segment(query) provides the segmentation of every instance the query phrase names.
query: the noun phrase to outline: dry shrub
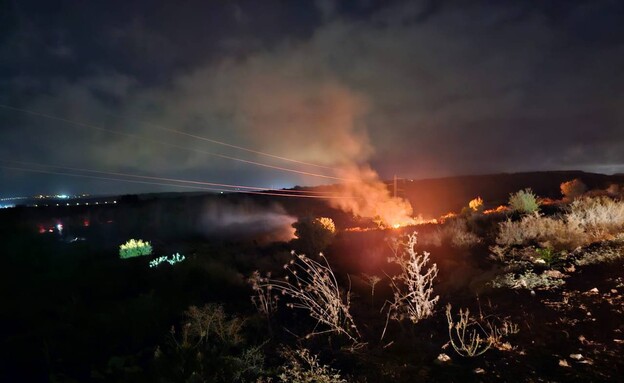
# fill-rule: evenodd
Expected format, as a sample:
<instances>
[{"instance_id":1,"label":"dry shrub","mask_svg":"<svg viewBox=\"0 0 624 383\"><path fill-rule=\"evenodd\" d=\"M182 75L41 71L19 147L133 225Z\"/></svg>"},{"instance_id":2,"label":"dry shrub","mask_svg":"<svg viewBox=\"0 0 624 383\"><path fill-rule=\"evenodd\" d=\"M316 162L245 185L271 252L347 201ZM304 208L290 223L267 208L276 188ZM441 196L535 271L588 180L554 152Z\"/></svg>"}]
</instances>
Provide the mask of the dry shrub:
<instances>
[{"instance_id":1,"label":"dry shrub","mask_svg":"<svg viewBox=\"0 0 624 383\"><path fill-rule=\"evenodd\" d=\"M141 240L130 239L124 244L120 245L119 252L120 258L124 259L148 255L151 255L153 250L150 242Z\"/></svg>"},{"instance_id":2,"label":"dry shrub","mask_svg":"<svg viewBox=\"0 0 624 383\"><path fill-rule=\"evenodd\" d=\"M457 354L464 357L475 357L481 355L491 348L493 343L487 331L479 322L472 318L468 309L464 310L460 309L458 314L459 318L457 322L454 321L451 311L452 307L449 303L446 308L446 315L448 326L449 342Z\"/></svg>"},{"instance_id":3,"label":"dry shrub","mask_svg":"<svg viewBox=\"0 0 624 383\"><path fill-rule=\"evenodd\" d=\"M462 218L455 218L447 220L443 225L430 232L424 233L420 237L419 242L421 245L441 247L443 243L447 243L454 247L460 248L473 246L480 242L480 238L468 229L467 221Z\"/></svg>"},{"instance_id":4,"label":"dry shrub","mask_svg":"<svg viewBox=\"0 0 624 383\"><path fill-rule=\"evenodd\" d=\"M608 188L605 190L608 196L615 198L619 198L624 197L624 185L614 184L610 184Z\"/></svg>"},{"instance_id":5,"label":"dry shrub","mask_svg":"<svg viewBox=\"0 0 624 383\"><path fill-rule=\"evenodd\" d=\"M399 274L391 277L391 287L393 291L393 301L387 301L382 310L387 306L387 313L386 328L389 319L400 321L407 319L415 323L433 314L433 309L439 298L438 296L433 297L433 282L439 272L435 263L428 267L429 253L418 254L415 249L417 242L417 237L414 233L407 236L407 242L397 242L393 248L395 256L388 259L388 262L396 263L400 268ZM385 327L381 338L385 335Z\"/></svg>"},{"instance_id":6,"label":"dry shrub","mask_svg":"<svg viewBox=\"0 0 624 383\"><path fill-rule=\"evenodd\" d=\"M565 282L562 278L563 274L553 274L551 269L551 273L547 271L540 274L537 274L531 271L526 271L520 274L510 273L500 275L491 282L492 287L497 288L524 289L531 290L548 290L559 287L565 284Z\"/></svg>"},{"instance_id":7,"label":"dry shrub","mask_svg":"<svg viewBox=\"0 0 624 383\"><path fill-rule=\"evenodd\" d=\"M231 344L240 344L244 339L242 335L242 328L245 321L237 317L229 318L221 305L209 304L202 307L191 306L185 313L187 320L182 329L182 342L179 344L183 347L189 347L195 344L207 342L212 337L216 337L219 341Z\"/></svg>"},{"instance_id":8,"label":"dry shrub","mask_svg":"<svg viewBox=\"0 0 624 383\"><path fill-rule=\"evenodd\" d=\"M564 182L560 185L561 192L565 199L572 200L580 197L587 191L587 187L581 180L577 178L570 181Z\"/></svg>"},{"instance_id":9,"label":"dry shrub","mask_svg":"<svg viewBox=\"0 0 624 383\"><path fill-rule=\"evenodd\" d=\"M539 209L540 203L537 197L530 188L526 188L528 189L521 190L515 193L510 194L509 202L509 206L512 211L529 214L537 212Z\"/></svg>"},{"instance_id":10,"label":"dry shrub","mask_svg":"<svg viewBox=\"0 0 624 383\"><path fill-rule=\"evenodd\" d=\"M564 249L571 250L577 247L594 242L611 239L624 229L624 202L614 200L604 197L575 199L570 205L566 213L558 217L548 217L537 214L525 216L518 221L508 220L499 224L499 233L496 241L499 246L529 245L535 244L545 248Z\"/></svg>"},{"instance_id":11,"label":"dry shrub","mask_svg":"<svg viewBox=\"0 0 624 383\"><path fill-rule=\"evenodd\" d=\"M474 245L480 242L480 238L475 234L469 230L466 220L461 219L457 219L451 221L446 224L444 228L445 236L449 239L452 246L455 247L469 247Z\"/></svg>"},{"instance_id":12,"label":"dry shrub","mask_svg":"<svg viewBox=\"0 0 624 383\"><path fill-rule=\"evenodd\" d=\"M251 286L255 294L251 296L252 304L255 306L259 313L268 318L270 318L277 309L277 304L279 299L278 295L273 295L271 287L263 288L259 287L263 283L267 283L271 277L271 273L267 273L266 277L262 277L259 271L254 271L247 281Z\"/></svg>"},{"instance_id":13,"label":"dry shrub","mask_svg":"<svg viewBox=\"0 0 624 383\"><path fill-rule=\"evenodd\" d=\"M566 215L566 219L569 225L583 228L586 235L592 240L601 240L606 239L624 229L624 202L617 201L604 197L599 198L586 198L578 199L572 202Z\"/></svg>"},{"instance_id":14,"label":"dry shrub","mask_svg":"<svg viewBox=\"0 0 624 383\"><path fill-rule=\"evenodd\" d=\"M281 371L279 378L281 382L290 383L348 383L345 379L341 378L339 371L320 363L317 355L313 355L306 348L294 350L287 348L281 351L281 355L286 361L285 365L281 367Z\"/></svg>"},{"instance_id":15,"label":"dry shrub","mask_svg":"<svg viewBox=\"0 0 624 383\"><path fill-rule=\"evenodd\" d=\"M445 234L442 229L443 228L438 227L433 230L425 232L419 234L419 244L423 246L428 246L441 247L443 242L445 239Z\"/></svg>"},{"instance_id":16,"label":"dry shrub","mask_svg":"<svg viewBox=\"0 0 624 383\"><path fill-rule=\"evenodd\" d=\"M566 220L543 216L536 213L536 214L524 216L518 221L507 220L499 224L499 233L496 239L496 243L501 246L528 245L535 244L541 247L552 247L557 249L561 248L565 249L574 248L582 243L581 238L583 233L580 228L568 225Z\"/></svg>"},{"instance_id":17,"label":"dry shrub","mask_svg":"<svg viewBox=\"0 0 624 383\"><path fill-rule=\"evenodd\" d=\"M353 342L354 346L359 345L360 334L350 313L350 292L342 293L335 276L322 252L320 256L325 264L320 263L308 257L292 252L294 259L283 267L289 274L283 279L274 279L268 278L259 280L255 286L264 294L268 294L268 290L273 290L286 296L293 300L286 306L306 310L313 319L327 327L327 331L319 331L313 330L307 337L324 333L335 333L344 335Z\"/></svg>"},{"instance_id":18,"label":"dry shrub","mask_svg":"<svg viewBox=\"0 0 624 383\"><path fill-rule=\"evenodd\" d=\"M330 218L325 217L315 218L306 217L301 219L291 225L295 228L295 234L296 238L293 243L299 251L310 255L314 255L325 250L332 242L336 234L336 227L334 221Z\"/></svg>"},{"instance_id":19,"label":"dry shrub","mask_svg":"<svg viewBox=\"0 0 624 383\"><path fill-rule=\"evenodd\" d=\"M371 275L364 273L362 273L362 277L365 282L371 287L371 304L375 303L374 302L375 288L376 284L380 282L382 280L379 276L375 275Z\"/></svg>"},{"instance_id":20,"label":"dry shrub","mask_svg":"<svg viewBox=\"0 0 624 383\"><path fill-rule=\"evenodd\" d=\"M326 217L315 218L315 222L326 230L333 234L335 234L336 233L336 229L334 221L330 218Z\"/></svg>"},{"instance_id":21,"label":"dry shrub","mask_svg":"<svg viewBox=\"0 0 624 383\"><path fill-rule=\"evenodd\" d=\"M180 329L176 331L175 327L171 327L169 343L156 349L154 356L163 381L206 382L232 382L255 381L264 371L264 354L262 350L263 345L251 346L247 344L243 331L245 320L239 317L227 315L222 306L215 304L209 304L201 307L191 306L185 313L185 319Z\"/></svg>"},{"instance_id":22,"label":"dry shrub","mask_svg":"<svg viewBox=\"0 0 624 383\"><path fill-rule=\"evenodd\" d=\"M452 308L449 303L446 308L446 316L448 325L449 343L458 355L465 357L475 357L481 355L493 347L499 350L504 351L513 350L512 345L506 341L506 338L519 332L519 327L507 318L501 318L492 315L486 316L480 313L478 317L473 317L470 313L469 309L460 309L458 313L459 318L457 322L453 321Z\"/></svg>"}]
</instances>

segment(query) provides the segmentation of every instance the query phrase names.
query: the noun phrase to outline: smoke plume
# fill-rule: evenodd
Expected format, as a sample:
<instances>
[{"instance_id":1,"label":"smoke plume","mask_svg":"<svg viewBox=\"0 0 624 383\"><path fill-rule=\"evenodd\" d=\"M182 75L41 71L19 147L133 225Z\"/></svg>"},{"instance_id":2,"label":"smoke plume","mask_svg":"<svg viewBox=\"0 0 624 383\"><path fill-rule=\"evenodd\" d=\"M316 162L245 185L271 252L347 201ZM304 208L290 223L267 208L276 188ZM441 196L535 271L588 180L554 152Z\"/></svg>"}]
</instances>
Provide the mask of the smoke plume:
<instances>
[{"instance_id":1,"label":"smoke plume","mask_svg":"<svg viewBox=\"0 0 624 383\"><path fill-rule=\"evenodd\" d=\"M362 166L352 165L341 167L338 171L341 177L355 180L352 182L347 182L337 185L337 189L342 197L350 197L343 199L330 199L330 205L334 207L361 217L373 218L384 226L400 226L413 222L411 205L406 199L392 197L386 184L380 180L378 174L367 165Z\"/></svg>"},{"instance_id":2,"label":"smoke plume","mask_svg":"<svg viewBox=\"0 0 624 383\"><path fill-rule=\"evenodd\" d=\"M275 204L268 206L260 206L249 201L245 201L241 203L233 203L222 201L210 201L205 206L200 220L201 226L200 231L205 235L233 236L253 239L263 242L289 241L295 237L292 225L298 219L287 214L281 205Z\"/></svg>"},{"instance_id":3,"label":"smoke plume","mask_svg":"<svg viewBox=\"0 0 624 383\"><path fill-rule=\"evenodd\" d=\"M385 226L401 225L411 222L412 207L406 200L392 197L387 187L380 179L378 174L366 162L374 152L369 138L365 122L367 114L372 106L366 97L334 77L323 65L303 53L311 48L303 47L299 50L280 52L287 57L258 57L252 62L247 63L245 70L232 69L241 80L235 99L247 137L263 150L331 167L335 176L344 179L334 189L343 198L328 200L331 206L361 217L376 218Z\"/></svg>"}]
</instances>

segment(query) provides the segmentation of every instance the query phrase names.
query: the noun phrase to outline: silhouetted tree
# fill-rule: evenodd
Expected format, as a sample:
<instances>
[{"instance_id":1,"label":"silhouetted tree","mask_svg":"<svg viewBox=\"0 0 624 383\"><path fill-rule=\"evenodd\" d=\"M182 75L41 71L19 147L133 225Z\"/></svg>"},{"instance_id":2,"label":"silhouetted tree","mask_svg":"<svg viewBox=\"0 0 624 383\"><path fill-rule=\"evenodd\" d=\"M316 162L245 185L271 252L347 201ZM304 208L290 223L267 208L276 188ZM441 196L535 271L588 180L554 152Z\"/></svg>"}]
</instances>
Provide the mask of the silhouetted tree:
<instances>
[{"instance_id":1,"label":"silhouetted tree","mask_svg":"<svg viewBox=\"0 0 624 383\"><path fill-rule=\"evenodd\" d=\"M323 217L319 218L313 218L307 217L299 220L292 225L296 230L295 235L297 238L293 240L293 244L298 252L303 253L309 256L314 256L323 251L330 245L333 240L336 231L334 221L330 218Z\"/></svg>"}]
</instances>

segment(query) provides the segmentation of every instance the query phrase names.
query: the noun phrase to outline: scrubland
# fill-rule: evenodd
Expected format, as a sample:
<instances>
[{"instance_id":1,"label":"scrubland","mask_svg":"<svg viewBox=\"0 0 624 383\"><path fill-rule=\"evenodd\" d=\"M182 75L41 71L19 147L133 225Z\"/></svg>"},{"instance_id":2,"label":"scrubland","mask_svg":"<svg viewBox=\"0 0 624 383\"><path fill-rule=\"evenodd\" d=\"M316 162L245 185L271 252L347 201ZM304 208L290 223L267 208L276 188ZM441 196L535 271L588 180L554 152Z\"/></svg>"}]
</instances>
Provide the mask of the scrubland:
<instances>
[{"instance_id":1,"label":"scrubland","mask_svg":"<svg viewBox=\"0 0 624 383\"><path fill-rule=\"evenodd\" d=\"M12 381L284 382L543 381L619 381L624 371L621 354L624 350L624 202L618 186L589 191L577 180L561 185L562 198L544 200L527 188L514 192L504 206L492 205L477 196L463 209L431 223L384 230L347 230L348 220L335 221L326 215L301 216L294 225L297 237L290 241L259 243L255 238L160 240L142 231L144 241L106 241L107 245L91 242L70 244L30 234L24 229L5 241L9 250L4 269L3 352L3 377Z\"/></svg>"}]
</instances>

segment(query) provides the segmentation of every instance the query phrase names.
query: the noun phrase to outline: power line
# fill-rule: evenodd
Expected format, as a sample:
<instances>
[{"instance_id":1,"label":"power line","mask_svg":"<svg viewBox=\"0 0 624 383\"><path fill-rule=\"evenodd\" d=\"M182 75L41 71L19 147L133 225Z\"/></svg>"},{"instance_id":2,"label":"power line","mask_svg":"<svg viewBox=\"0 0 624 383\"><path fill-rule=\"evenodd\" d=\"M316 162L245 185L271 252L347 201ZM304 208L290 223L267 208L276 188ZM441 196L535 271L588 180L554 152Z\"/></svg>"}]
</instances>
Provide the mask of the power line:
<instances>
[{"instance_id":1,"label":"power line","mask_svg":"<svg viewBox=\"0 0 624 383\"><path fill-rule=\"evenodd\" d=\"M0 168L11 170L31 172L56 175L60 175L83 178L103 180L127 182L145 184L186 188L214 191L243 194L248 194L285 197L322 199L343 198L347 199L351 197L337 197L300 194L290 194L274 192L248 191L225 189L204 186L184 185L135 180L119 178L108 177L89 175L71 173L19 167L0 165Z\"/></svg>"},{"instance_id":2,"label":"power line","mask_svg":"<svg viewBox=\"0 0 624 383\"><path fill-rule=\"evenodd\" d=\"M14 107L7 105L0 104L0 108L2 108L49 119L59 121L73 125L107 132L136 139L150 141L162 145L179 149L191 151L226 159L268 168L283 171L305 175L329 179L347 181L356 181L348 179L316 173L309 172L262 163L258 162L206 151L182 146L164 142L147 137L134 134L121 132L114 130L105 128L95 125L76 121L39 112Z\"/></svg>"},{"instance_id":3,"label":"power line","mask_svg":"<svg viewBox=\"0 0 624 383\"><path fill-rule=\"evenodd\" d=\"M119 118L140 123L165 131L186 136L189 137L220 145L256 154L303 165L316 167L325 169L334 170L332 167L311 163L290 158L259 151L213 139L196 135L179 130L168 128L146 121L134 118L123 116L117 114L109 113Z\"/></svg>"},{"instance_id":4,"label":"power line","mask_svg":"<svg viewBox=\"0 0 624 383\"><path fill-rule=\"evenodd\" d=\"M161 177L141 175L117 172L112 172L97 170L64 166L44 164L22 161L0 159L0 161L14 163L24 165L30 165L34 166L60 169L72 171L76 171L103 174L115 176L130 177L160 181L184 183L207 186L212 186L236 189L243 189L259 191L266 191L271 189L261 187L230 184L219 183L200 181L180 179ZM289 193L324 194L330 194L334 197L340 196L333 192L319 191L291 190L283 190L279 193Z\"/></svg>"}]
</instances>

